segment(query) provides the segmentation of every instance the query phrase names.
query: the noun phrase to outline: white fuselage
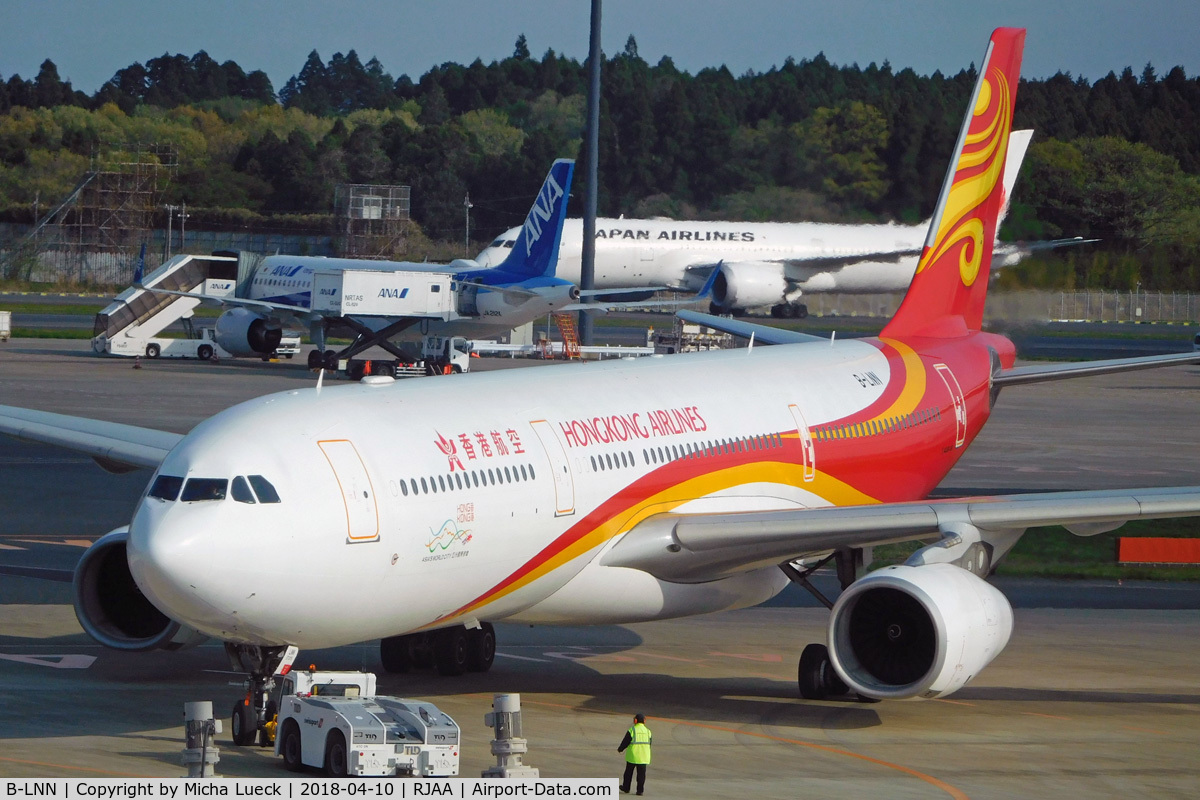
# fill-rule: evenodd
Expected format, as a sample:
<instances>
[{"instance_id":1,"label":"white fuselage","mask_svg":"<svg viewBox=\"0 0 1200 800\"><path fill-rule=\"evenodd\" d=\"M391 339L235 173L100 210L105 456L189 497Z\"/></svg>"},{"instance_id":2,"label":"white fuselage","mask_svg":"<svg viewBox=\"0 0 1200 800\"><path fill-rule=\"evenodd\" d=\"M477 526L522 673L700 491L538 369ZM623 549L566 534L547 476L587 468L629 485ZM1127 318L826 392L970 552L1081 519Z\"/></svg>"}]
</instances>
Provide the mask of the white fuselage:
<instances>
[{"instance_id":1,"label":"white fuselage","mask_svg":"<svg viewBox=\"0 0 1200 800\"><path fill-rule=\"evenodd\" d=\"M808 489L803 466L756 453L796 440L798 427L820 425L876 403L889 383L890 361L872 343L845 341L494 372L435 382L363 384L284 392L234 406L199 425L164 460L157 475L224 479L262 475L278 490L279 503L142 499L132 522L128 550L131 570L147 598L171 617L225 641L325 647L468 621L510 619L543 623L613 623L665 618L757 604L781 590L788 580L774 565L701 584L668 583L640 570L602 566L599 557L640 521L657 513L765 510L826 505L831 501ZM705 448L746 448L754 463L715 472L704 468ZM943 433L953 450L954 423ZM626 497L640 480L637 503ZM719 392L708 380L720 373Z\"/></svg>"},{"instance_id":2,"label":"white fuselage","mask_svg":"<svg viewBox=\"0 0 1200 800\"><path fill-rule=\"evenodd\" d=\"M908 287L916 267L917 256L906 256L894 261L856 261L829 267L822 260L921 250L929 224L922 225L722 222L697 222L661 220L597 219L595 288L659 286L696 290L703 285L708 272L689 268L726 264L777 262L793 287L806 292L900 292ZM569 218L564 225L557 276L579 282L582 247L582 220ZM507 230L475 258L482 265L498 264L510 251L520 228Z\"/></svg>"}]
</instances>

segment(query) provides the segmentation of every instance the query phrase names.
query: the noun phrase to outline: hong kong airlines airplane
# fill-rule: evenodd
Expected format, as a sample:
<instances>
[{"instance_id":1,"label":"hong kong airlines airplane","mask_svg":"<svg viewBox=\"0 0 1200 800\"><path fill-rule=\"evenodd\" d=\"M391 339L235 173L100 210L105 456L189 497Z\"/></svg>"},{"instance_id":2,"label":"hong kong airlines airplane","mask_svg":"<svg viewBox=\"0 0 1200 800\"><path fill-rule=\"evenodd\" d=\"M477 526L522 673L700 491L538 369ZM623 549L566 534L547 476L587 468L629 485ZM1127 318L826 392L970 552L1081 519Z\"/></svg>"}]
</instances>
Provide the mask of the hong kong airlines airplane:
<instances>
[{"instance_id":1,"label":"hong kong airlines airplane","mask_svg":"<svg viewBox=\"0 0 1200 800\"><path fill-rule=\"evenodd\" d=\"M800 657L799 693L812 699L850 692L876 699L945 696L960 688L1002 651L1012 633L1012 608L986 578L1028 527L1061 524L1082 535L1107 530L1126 520L1200 514L1200 487L925 500L982 429L1001 389L1027 383L1200 360L1200 354L1015 367L1011 341L980 330L1024 36L1021 29L997 29L991 39L912 286L896 315L877 338L838 341L728 321L720 324L756 339L747 349L473 374L446 381L401 383L375 376L354 385L287 391L247 402L215 415L184 436L0 406L0 432L81 449L107 464L155 470L130 524L96 541L75 570L76 611L85 630L104 645L127 650L174 648L215 636L253 677L255 690L234 716L234 736L248 742L268 708L263 690L298 647L318 648L380 638L384 668L398 672L428 663L447 675L489 668L496 648L492 620L548 624L625 623L707 613L761 603L829 560L837 563L845 588L832 606L826 642L810 644ZM900 564L860 575L862 547L915 539L937 539Z\"/></svg>"}]
</instances>

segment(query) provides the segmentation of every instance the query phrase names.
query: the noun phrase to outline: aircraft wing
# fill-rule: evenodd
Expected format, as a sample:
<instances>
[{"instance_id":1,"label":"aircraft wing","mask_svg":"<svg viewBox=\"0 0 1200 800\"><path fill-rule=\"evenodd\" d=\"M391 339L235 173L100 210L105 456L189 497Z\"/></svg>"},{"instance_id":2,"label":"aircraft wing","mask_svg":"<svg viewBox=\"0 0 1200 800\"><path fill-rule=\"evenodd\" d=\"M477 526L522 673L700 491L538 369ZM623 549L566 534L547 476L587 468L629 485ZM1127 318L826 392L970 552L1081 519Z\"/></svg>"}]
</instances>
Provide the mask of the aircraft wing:
<instances>
[{"instance_id":1,"label":"aircraft wing","mask_svg":"<svg viewBox=\"0 0 1200 800\"><path fill-rule=\"evenodd\" d=\"M317 319L326 316L319 312L315 312L308 308L259 300L231 297L221 297L202 294L163 289L151 286L136 286L145 291L156 294L165 294L193 298L207 303L246 308L270 316L286 315L306 320Z\"/></svg>"},{"instance_id":2,"label":"aircraft wing","mask_svg":"<svg viewBox=\"0 0 1200 800\"><path fill-rule=\"evenodd\" d=\"M122 424L7 406L0 406L0 432L23 440L60 446L88 454L104 468L113 472L125 472L140 468L156 468L166 455L183 437L179 434Z\"/></svg>"},{"instance_id":3,"label":"aircraft wing","mask_svg":"<svg viewBox=\"0 0 1200 800\"><path fill-rule=\"evenodd\" d=\"M812 342L828 342L825 337L732 319L693 311L682 310L675 312L677 316L685 321L700 324L710 328L748 339L753 335L757 344L792 344Z\"/></svg>"},{"instance_id":4,"label":"aircraft wing","mask_svg":"<svg viewBox=\"0 0 1200 800\"><path fill-rule=\"evenodd\" d=\"M662 580L690 583L707 581L838 549L939 537L948 525L968 523L983 531L1019 532L1031 527L1062 525L1081 536L1103 532L1131 520L1200 516L1200 486L1102 491L1085 491L964 498L917 502L740 513L657 515L632 528L601 560L604 565L640 569Z\"/></svg>"}]
</instances>

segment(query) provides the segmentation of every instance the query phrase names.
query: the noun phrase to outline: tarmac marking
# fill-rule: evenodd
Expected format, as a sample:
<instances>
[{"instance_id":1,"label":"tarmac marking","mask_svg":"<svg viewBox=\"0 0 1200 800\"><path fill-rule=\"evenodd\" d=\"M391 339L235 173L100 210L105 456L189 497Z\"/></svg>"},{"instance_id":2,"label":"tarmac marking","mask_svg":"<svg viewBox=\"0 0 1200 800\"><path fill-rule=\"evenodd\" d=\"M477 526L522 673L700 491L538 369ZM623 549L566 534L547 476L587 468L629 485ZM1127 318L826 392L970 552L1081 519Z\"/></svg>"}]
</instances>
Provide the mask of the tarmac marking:
<instances>
[{"instance_id":1,"label":"tarmac marking","mask_svg":"<svg viewBox=\"0 0 1200 800\"><path fill-rule=\"evenodd\" d=\"M763 662L782 663L782 656L778 654L762 653L727 653L714 651L707 655L721 657L742 659L747 660Z\"/></svg>"},{"instance_id":2,"label":"tarmac marking","mask_svg":"<svg viewBox=\"0 0 1200 800\"><path fill-rule=\"evenodd\" d=\"M4 660L59 669L87 669L98 659L94 656L77 654L56 655L52 654L8 654L0 653L0 660Z\"/></svg>"},{"instance_id":3,"label":"tarmac marking","mask_svg":"<svg viewBox=\"0 0 1200 800\"><path fill-rule=\"evenodd\" d=\"M527 661L543 663L548 663L547 659L538 658L523 656L497 651L494 655L501 657Z\"/></svg>"},{"instance_id":4,"label":"tarmac marking","mask_svg":"<svg viewBox=\"0 0 1200 800\"><path fill-rule=\"evenodd\" d=\"M94 540L88 539L44 539L14 538L12 541L34 544L44 544L68 546L78 547L86 549L94 543Z\"/></svg>"},{"instance_id":5,"label":"tarmac marking","mask_svg":"<svg viewBox=\"0 0 1200 800\"><path fill-rule=\"evenodd\" d=\"M1059 720L1070 721L1070 717L1061 716L1045 714L1033 712L1019 712L1026 715L1050 719L1055 719Z\"/></svg>"},{"instance_id":6,"label":"tarmac marking","mask_svg":"<svg viewBox=\"0 0 1200 800\"><path fill-rule=\"evenodd\" d=\"M1166 736L1172 735L1169 733L1164 731L1133 726L1124 726L1125 729L1133 731L1151 733Z\"/></svg>"},{"instance_id":7,"label":"tarmac marking","mask_svg":"<svg viewBox=\"0 0 1200 800\"><path fill-rule=\"evenodd\" d=\"M64 769L82 771L122 777L148 778L153 776L142 775L131 773L115 772L93 768L76 766L46 762L0 757L1 762L59 768Z\"/></svg>"},{"instance_id":8,"label":"tarmac marking","mask_svg":"<svg viewBox=\"0 0 1200 800\"><path fill-rule=\"evenodd\" d=\"M28 548L0 543L0 550L4 550L23 551L27 550Z\"/></svg>"},{"instance_id":9,"label":"tarmac marking","mask_svg":"<svg viewBox=\"0 0 1200 800\"><path fill-rule=\"evenodd\" d=\"M974 707L976 706L976 704L964 701L958 700L951 700L942 698L938 698L937 702L959 705L961 706Z\"/></svg>"},{"instance_id":10,"label":"tarmac marking","mask_svg":"<svg viewBox=\"0 0 1200 800\"><path fill-rule=\"evenodd\" d=\"M770 734L665 717L647 715L648 719L667 723L694 727L747 736L800 746L832 754L856 759L901 772L925 782L945 792L956 800L970 800L965 793L940 779L909 767L858 753L802 740L777 736ZM619 712L597 711L569 705L524 699L521 701L528 705L537 705L565 709L578 712L584 711L613 716L626 716Z\"/></svg>"}]
</instances>

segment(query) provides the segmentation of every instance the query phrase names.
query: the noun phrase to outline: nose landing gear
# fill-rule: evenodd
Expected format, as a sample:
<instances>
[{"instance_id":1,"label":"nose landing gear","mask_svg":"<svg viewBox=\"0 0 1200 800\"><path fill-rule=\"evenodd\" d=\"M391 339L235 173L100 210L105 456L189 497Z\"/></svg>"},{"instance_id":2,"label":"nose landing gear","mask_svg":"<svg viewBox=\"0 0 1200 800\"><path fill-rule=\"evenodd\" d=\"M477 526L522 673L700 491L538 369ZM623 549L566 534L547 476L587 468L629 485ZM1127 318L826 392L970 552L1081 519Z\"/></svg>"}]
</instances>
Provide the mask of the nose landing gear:
<instances>
[{"instance_id":1,"label":"nose landing gear","mask_svg":"<svg viewBox=\"0 0 1200 800\"><path fill-rule=\"evenodd\" d=\"M231 733L235 745L244 746L254 745L256 738L261 748L274 744L275 717L277 713L276 703L270 696L276 685L275 676L284 674L298 654L298 648L291 646L275 646L265 647L226 643L225 648L232 669L249 675L246 695L234 705L231 717Z\"/></svg>"}]
</instances>

